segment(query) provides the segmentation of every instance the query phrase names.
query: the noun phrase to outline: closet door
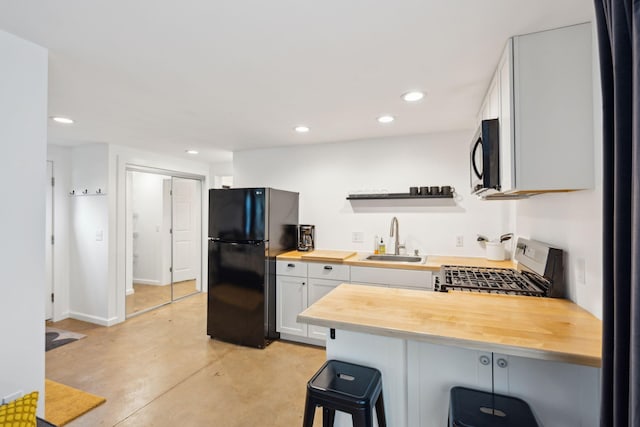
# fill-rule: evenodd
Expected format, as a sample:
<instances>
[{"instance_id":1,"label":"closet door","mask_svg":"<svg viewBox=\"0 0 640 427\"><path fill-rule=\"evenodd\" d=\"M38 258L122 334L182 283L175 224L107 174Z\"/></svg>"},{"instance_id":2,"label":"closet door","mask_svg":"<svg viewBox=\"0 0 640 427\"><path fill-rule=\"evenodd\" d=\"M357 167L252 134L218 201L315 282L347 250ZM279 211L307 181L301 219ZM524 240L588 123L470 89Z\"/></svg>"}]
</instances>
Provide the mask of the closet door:
<instances>
[{"instance_id":1,"label":"closet door","mask_svg":"<svg viewBox=\"0 0 640 427\"><path fill-rule=\"evenodd\" d=\"M171 177L163 174L128 170L126 185L126 230L127 239L125 252L127 269L126 278L126 316L128 317L171 302L171 237L170 233L171 219Z\"/></svg>"},{"instance_id":2,"label":"closet door","mask_svg":"<svg viewBox=\"0 0 640 427\"><path fill-rule=\"evenodd\" d=\"M172 299L175 300L201 291L201 250L202 238L201 195L201 181L192 179L172 177L171 184L171 206L172 220L171 224L172 250Z\"/></svg>"}]
</instances>

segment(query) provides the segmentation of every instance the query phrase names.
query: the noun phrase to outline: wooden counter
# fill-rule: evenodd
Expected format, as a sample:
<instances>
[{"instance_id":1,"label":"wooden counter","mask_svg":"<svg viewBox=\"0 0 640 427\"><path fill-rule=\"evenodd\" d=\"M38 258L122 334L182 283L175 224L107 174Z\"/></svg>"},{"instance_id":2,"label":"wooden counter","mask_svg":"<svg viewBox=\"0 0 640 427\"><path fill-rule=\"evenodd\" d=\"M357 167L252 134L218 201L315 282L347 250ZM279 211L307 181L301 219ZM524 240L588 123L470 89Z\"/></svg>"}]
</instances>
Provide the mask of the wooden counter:
<instances>
[{"instance_id":1,"label":"wooden counter","mask_svg":"<svg viewBox=\"0 0 640 427\"><path fill-rule=\"evenodd\" d=\"M484 258L476 257L432 256L428 256L425 263L371 261L363 259L370 254L354 254L354 252L344 251L334 251L318 250L310 252L302 252L294 250L277 256L277 260L308 261L342 263L347 265L369 267L435 271L439 271L442 265L474 266L481 267L508 268L516 268L516 263L510 260L502 261L490 261Z\"/></svg>"},{"instance_id":2,"label":"wooden counter","mask_svg":"<svg viewBox=\"0 0 640 427\"><path fill-rule=\"evenodd\" d=\"M602 326L600 320L570 301L561 299L458 292L442 293L342 284L297 316L298 322L338 329L467 348L504 353L510 355L597 367L601 366L601 344Z\"/></svg>"}]
</instances>

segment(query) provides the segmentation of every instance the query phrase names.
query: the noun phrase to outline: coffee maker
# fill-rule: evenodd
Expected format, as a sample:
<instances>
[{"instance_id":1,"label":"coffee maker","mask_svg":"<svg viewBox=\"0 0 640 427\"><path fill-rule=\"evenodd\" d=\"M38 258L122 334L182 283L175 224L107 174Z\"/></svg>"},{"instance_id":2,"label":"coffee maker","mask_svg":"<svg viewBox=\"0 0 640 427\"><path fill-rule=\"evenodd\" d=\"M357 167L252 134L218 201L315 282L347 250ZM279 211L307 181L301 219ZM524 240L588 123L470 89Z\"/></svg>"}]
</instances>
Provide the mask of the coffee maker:
<instances>
[{"instance_id":1,"label":"coffee maker","mask_svg":"<svg viewBox=\"0 0 640 427\"><path fill-rule=\"evenodd\" d=\"M314 249L315 231L315 225L298 225L298 251L311 251Z\"/></svg>"}]
</instances>

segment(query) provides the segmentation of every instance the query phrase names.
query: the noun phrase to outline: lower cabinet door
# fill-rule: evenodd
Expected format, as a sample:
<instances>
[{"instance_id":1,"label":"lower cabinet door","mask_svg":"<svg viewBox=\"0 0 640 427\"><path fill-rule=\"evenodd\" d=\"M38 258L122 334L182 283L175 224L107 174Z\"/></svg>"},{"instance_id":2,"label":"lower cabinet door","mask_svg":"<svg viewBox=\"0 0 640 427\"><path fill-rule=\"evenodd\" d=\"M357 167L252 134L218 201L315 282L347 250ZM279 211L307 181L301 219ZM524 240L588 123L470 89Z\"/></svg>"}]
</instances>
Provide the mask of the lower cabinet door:
<instances>
[{"instance_id":1,"label":"lower cabinet door","mask_svg":"<svg viewBox=\"0 0 640 427\"><path fill-rule=\"evenodd\" d=\"M317 279L309 279L308 296L308 306L310 306L343 282L339 280ZM313 325L308 325L308 334L309 338L326 340L327 328Z\"/></svg>"},{"instance_id":2,"label":"lower cabinet door","mask_svg":"<svg viewBox=\"0 0 640 427\"><path fill-rule=\"evenodd\" d=\"M560 362L540 360L494 353L494 385L496 393L519 397L526 401L531 407L540 424L546 426L581 427L599 427L600 389L600 369L591 367Z\"/></svg>"},{"instance_id":3,"label":"lower cabinet door","mask_svg":"<svg viewBox=\"0 0 640 427\"><path fill-rule=\"evenodd\" d=\"M297 315L307 307L308 290L306 278L287 276L277 276L276 281L276 291L277 311L276 316L277 332L306 337L308 332L308 325L296 322Z\"/></svg>"}]
</instances>

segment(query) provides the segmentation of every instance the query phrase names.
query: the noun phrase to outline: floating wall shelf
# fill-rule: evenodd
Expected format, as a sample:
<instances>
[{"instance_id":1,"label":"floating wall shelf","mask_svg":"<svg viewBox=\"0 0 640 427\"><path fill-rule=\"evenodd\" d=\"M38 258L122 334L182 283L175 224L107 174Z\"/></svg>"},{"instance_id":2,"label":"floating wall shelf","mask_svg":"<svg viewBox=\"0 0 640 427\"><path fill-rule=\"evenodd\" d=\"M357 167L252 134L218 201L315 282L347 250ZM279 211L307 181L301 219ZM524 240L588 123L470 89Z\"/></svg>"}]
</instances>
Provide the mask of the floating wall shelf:
<instances>
[{"instance_id":1,"label":"floating wall shelf","mask_svg":"<svg viewBox=\"0 0 640 427\"><path fill-rule=\"evenodd\" d=\"M409 193L379 193L377 194L349 194L346 200L380 200L403 199L451 199L454 197L454 193L446 195L412 195Z\"/></svg>"}]
</instances>

